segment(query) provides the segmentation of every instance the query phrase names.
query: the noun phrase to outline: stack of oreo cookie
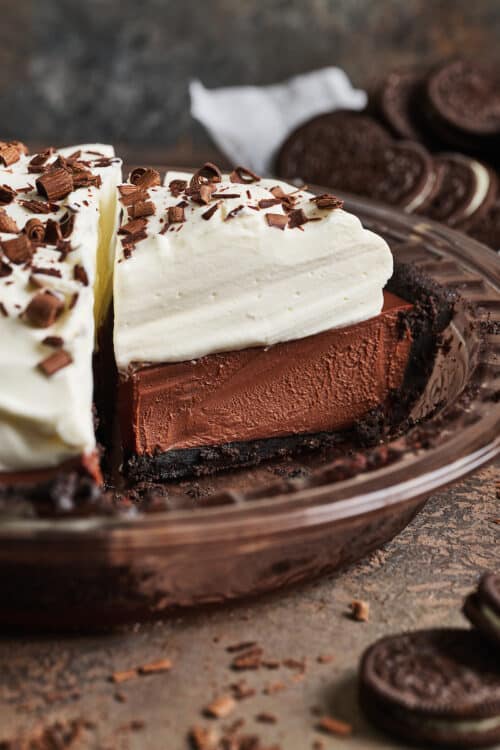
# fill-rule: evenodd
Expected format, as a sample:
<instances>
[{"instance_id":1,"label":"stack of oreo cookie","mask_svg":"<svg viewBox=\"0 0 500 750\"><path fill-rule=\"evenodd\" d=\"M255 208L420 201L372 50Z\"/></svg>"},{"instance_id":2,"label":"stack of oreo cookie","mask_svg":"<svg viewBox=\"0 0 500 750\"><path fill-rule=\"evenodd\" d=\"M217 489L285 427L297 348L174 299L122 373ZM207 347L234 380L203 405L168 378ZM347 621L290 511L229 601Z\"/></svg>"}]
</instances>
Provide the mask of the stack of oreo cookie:
<instances>
[{"instance_id":1,"label":"stack of oreo cookie","mask_svg":"<svg viewBox=\"0 0 500 750\"><path fill-rule=\"evenodd\" d=\"M464 613L476 627L472 629L447 628L416 631L382 638L366 650L361 661L359 680L359 693L361 706L369 719L383 730L423 746L490 747L500 742L500 575L486 574L481 580L477 590L466 599Z\"/></svg>"},{"instance_id":2,"label":"stack of oreo cookie","mask_svg":"<svg viewBox=\"0 0 500 750\"><path fill-rule=\"evenodd\" d=\"M339 111L318 116L296 129L280 148L275 165L278 176L290 180L302 180L369 197L442 222L466 233L500 251L500 190L497 175L500 164L500 81L494 73L462 60L453 60L424 73L405 71L391 73L376 92L365 112Z\"/></svg>"}]
</instances>

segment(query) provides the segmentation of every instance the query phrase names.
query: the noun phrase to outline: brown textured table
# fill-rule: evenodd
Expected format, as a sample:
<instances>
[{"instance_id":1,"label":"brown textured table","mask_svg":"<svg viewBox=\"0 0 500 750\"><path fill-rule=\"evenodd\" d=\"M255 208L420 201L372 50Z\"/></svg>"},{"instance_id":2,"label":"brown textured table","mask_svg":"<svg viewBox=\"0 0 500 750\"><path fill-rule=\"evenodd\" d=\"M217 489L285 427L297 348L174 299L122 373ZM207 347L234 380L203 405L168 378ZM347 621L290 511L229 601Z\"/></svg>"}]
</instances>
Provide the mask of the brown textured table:
<instances>
[{"instance_id":1,"label":"brown textured table","mask_svg":"<svg viewBox=\"0 0 500 750\"><path fill-rule=\"evenodd\" d=\"M461 602L483 570L500 566L500 503L496 493L500 472L493 466L430 499L424 510L403 533L382 549L341 573L263 599L218 609L186 613L160 623L137 626L115 633L67 637L8 634L0 636L0 739L11 740L33 730L50 733L58 721L80 727L72 744L36 744L29 747L111 750L181 750L189 746L186 737L193 724L220 727L242 717L245 721L241 734L258 734L265 749L277 744L282 750L308 750L320 736L326 748L402 748L371 728L359 712L356 701L355 675L359 655L366 645L383 634L410 628L444 625L467 626L460 613ZM244 641L257 641L269 659L307 661L305 670L283 666L236 673L228 667L233 656L225 647ZM228 685L244 678L256 691L254 696L238 702L235 709L225 720L205 719L201 710L216 697L228 693ZM353 725L352 737L344 739L319 735L314 729L317 712L328 713ZM170 671L135 677L118 685L109 680L112 674L167 657L173 662ZM355 622L348 617L349 603L355 597L370 602L370 622ZM275 724L258 722L255 718L261 711L275 715ZM285 688L267 695L264 689L279 682ZM334 655L330 663L317 662L321 655Z\"/></svg>"}]
</instances>

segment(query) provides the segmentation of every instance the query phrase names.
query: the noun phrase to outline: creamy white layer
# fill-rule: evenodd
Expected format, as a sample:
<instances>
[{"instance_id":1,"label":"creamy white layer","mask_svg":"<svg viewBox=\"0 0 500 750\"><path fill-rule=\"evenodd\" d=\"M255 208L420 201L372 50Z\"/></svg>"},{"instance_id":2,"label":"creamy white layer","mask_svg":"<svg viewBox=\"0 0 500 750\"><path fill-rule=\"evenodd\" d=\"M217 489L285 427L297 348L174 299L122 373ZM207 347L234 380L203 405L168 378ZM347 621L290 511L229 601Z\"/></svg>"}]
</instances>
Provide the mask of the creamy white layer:
<instances>
[{"instance_id":1,"label":"creamy white layer","mask_svg":"<svg viewBox=\"0 0 500 750\"><path fill-rule=\"evenodd\" d=\"M209 221L202 217L209 207L190 202L185 209L185 223L171 225L163 234L168 207L177 205L183 196L174 197L167 186L173 178L190 180L192 175L174 172L166 174L165 186L148 189L156 213L147 219L147 237L137 242L130 258L125 258L119 240L115 263L114 292L115 327L114 342L117 365L122 370L134 362L170 362L194 359L211 353L241 349L298 339L332 328L350 325L380 314L383 303L383 289L392 272L393 262L389 247L381 237L365 229L357 217L343 210L318 209L311 201L312 194L274 179L264 179L249 185L231 183L225 175L216 192L238 195L222 201ZM270 189L278 185L288 193L295 191L296 209L302 209L308 218L320 219L295 228L278 229L267 224L266 213L285 214L281 204L254 210L260 200L273 198ZM232 219L227 217L239 206L243 206Z\"/></svg>"},{"instance_id":2,"label":"creamy white layer","mask_svg":"<svg viewBox=\"0 0 500 750\"><path fill-rule=\"evenodd\" d=\"M36 249L31 267L11 263L11 274L0 278L0 299L3 307L0 322L0 473L58 466L62 461L95 451L92 411L93 386L92 357L94 346L94 288L99 299L95 310L101 318L106 304L105 296L111 280L110 246L117 219L116 186L121 181L121 163L118 159L108 166L96 167L97 153L113 158L115 152L111 146L93 144L62 149L59 153L66 156L81 149L81 159L89 162L89 168L102 179L102 188L86 187L75 190L63 199L55 202L61 207L51 214L33 213L22 206L21 200L44 200L35 190L17 194L13 202L1 206L21 230L30 218L59 220L70 208L76 218L70 240L72 250L63 261L54 244ZM50 289L64 301L65 310L52 326L42 328L31 326L22 315L31 299L40 291L30 277L44 289ZM73 362L49 377L40 371L38 364L56 349L41 343L47 336L60 337ZM38 175L27 172L30 156L22 158L10 167L0 168L0 184L18 189L34 184ZM88 277L88 286L74 278L75 265L82 266ZM61 277L36 272L36 268L56 270ZM16 234L0 233L0 241L12 239ZM74 294L77 302L71 307Z\"/></svg>"}]
</instances>

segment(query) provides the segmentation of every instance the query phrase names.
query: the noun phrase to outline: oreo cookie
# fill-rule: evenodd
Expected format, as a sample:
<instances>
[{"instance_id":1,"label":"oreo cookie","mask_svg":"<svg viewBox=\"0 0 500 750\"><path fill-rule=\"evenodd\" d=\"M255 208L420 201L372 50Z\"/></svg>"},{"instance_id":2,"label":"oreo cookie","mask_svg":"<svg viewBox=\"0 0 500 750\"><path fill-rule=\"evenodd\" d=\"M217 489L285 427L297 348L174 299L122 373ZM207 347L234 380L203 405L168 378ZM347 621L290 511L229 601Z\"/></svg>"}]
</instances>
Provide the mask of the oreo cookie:
<instances>
[{"instance_id":1,"label":"oreo cookie","mask_svg":"<svg viewBox=\"0 0 500 750\"><path fill-rule=\"evenodd\" d=\"M440 140L447 144L467 150L481 151L490 147L500 137L500 86L496 74L464 60L455 60L441 65L429 75L425 88L425 104L424 111L429 126Z\"/></svg>"},{"instance_id":2,"label":"oreo cookie","mask_svg":"<svg viewBox=\"0 0 500 750\"><path fill-rule=\"evenodd\" d=\"M476 630L436 629L418 631L384 638L372 645L363 655L360 669L359 692L361 706L370 720L382 729L413 743L460 747L489 747L500 741L500 664L492 658L492 648Z\"/></svg>"},{"instance_id":3,"label":"oreo cookie","mask_svg":"<svg viewBox=\"0 0 500 750\"><path fill-rule=\"evenodd\" d=\"M500 574L486 573L480 580L476 591L467 597L464 604L463 611L470 622L478 628L482 635L486 636L490 641L500 649Z\"/></svg>"},{"instance_id":4,"label":"oreo cookie","mask_svg":"<svg viewBox=\"0 0 500 750\"><path fill-rule=\"evenodd\" d=\"M419 93L422 87L423 79L421 74L416 72L408 71L394 71L389 74L380 88L377 98L378 109L384 121L396 136L403 139L427 142L427 137L421 125L421 119L419 115Z\"/></svg>"},{"instance_id":5,"label":"oreo cookie","mask_svg":"<svg viewBox=\"0 0 500 750\"><path fill-rule=\"evenodd\" d=\"M293 132L283 145L278 155L276 166L278 176L286 180L301 179L306 182L327 186L333 189L362 195L412 211L428 202L437 188L435 172L432 159L424 146L410 141L396 141L370 117L352 112L337 112L315 118Z\"/></svg>"},{"instance_id":6,"label":"oreo cookie","mask_svg":"<svg viewBox=\"0 0 500 750\"><path fill-rule=\"evenodd\" d=\"M454 227L459 227L468 222L474 222L485 215L494 202L497 194L497 180L492 170L477 160L455 153L445 153L435 156L435 167L440 171L440 186L429 203L418 211L433 219L447 224Z\"/></svg>"}]
</instances>

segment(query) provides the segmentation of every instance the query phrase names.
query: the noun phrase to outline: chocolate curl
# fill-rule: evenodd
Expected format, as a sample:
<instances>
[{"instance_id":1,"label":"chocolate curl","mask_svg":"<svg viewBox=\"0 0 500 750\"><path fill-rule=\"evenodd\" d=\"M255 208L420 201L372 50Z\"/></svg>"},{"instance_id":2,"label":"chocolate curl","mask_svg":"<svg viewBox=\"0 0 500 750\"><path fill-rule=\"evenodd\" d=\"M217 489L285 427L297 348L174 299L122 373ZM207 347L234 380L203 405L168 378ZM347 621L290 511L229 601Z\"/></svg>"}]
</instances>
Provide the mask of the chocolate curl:
<instances>
[{"instance_id":1,"label":"chocolate curl","mask_svg":"<svg viewBox=\"0 0 500 750\"><path fill-rule=\"evenodd\" d=\"M160 186L161 184L161 179L160 174L157 170L150 168L138 167L131 172L129 180L135 186L146 190L151 187Z\"/></svg>"},{"instance_id":2,"label":"chocolate curl","mask_svg":"<svg viewBox=\"0 0 500 750\"><path fill-rule=\"evenodd\" d=\"M27 221L25 225L23 230L29 240L36 242L43 242L45 238L45 226L41 220L36 218L34 218Z\"/></svg>"},{"instance_id":3,"label":"chocolate curl","mask_svg":"<svg viewBox=\"0 0 500 750\"><path fill-rule=\"evenodd\" d=\"M0 246L7 257L12 263L19 265L28 262L32 259L33 253L31 242L25 234L20 234L19 236L11 240L6 240L0 243Z\"/></svg>"},{"instance_id":4,"label":"chocolate curl","mask_svg":"<svg viewBox=\"0 0 500 750\"><path fill-rule=\"evenodd\" d=\"M242 166L237 166L230 175L230 180L232 183L249 184L260 181L261 178L255 173L249 169Z\"/></svg>"},{"instance_id":5,"label":"chocolate curl","mask_svg":"<svg viewBox=\"0 0 500 750\"><path fill-rule=\"evenodd\" d=\"M49 201L55 201L63 198L73 191L73 179L71 173L64 168L60 168L52 169L46 172L36 180L36 186L39 193Z\"/></svg>"},{"instance_id":6,"label":"chocolate curl","mask_svg":"<svg viewBox=\"0 0 500 750\"><path fill-rule=\"evenodd\" d=\"M0 185L0 205L6 205L12 202L16 195L16 191L8 185Z\"/></svg>"},{"instance_id":7,"label":"chocolate curl","mask_svg":"<svg viewBox=\"0 0 500 750\"><path fill-rule=\"evenodd\" d=\"M62 312L64 308L64 304L62 300L49 291L45 291L39 293L34 296L28 305L24 313L24 317L33 327L44 328L51 326Z\"/></svg>"},{"instance_id":8,"label":"chocolate curl","mask_svg":"<svg viewBox=\"0 0 500 750\"><path fill-rule=\"evenodd\" d=\"M7 213L4 209L0 209L0 232L11 233L16 234L20 231L16 223Z\"/></svg>"}]
</instances>

